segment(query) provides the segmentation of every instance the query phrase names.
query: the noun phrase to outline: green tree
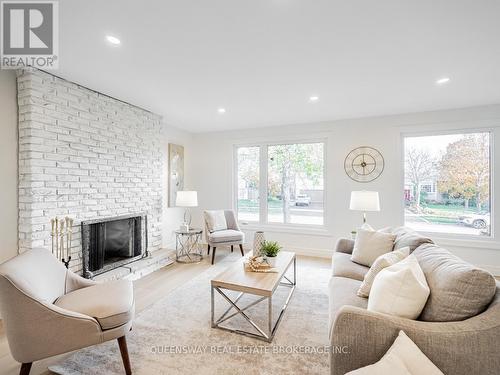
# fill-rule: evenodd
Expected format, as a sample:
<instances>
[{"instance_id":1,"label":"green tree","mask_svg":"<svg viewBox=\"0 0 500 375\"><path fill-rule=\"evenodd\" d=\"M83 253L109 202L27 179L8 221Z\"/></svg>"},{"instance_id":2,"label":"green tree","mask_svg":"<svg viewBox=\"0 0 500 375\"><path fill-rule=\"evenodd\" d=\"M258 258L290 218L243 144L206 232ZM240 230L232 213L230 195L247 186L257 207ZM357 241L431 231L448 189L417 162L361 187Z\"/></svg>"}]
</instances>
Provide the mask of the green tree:
<instances>
[{"instance_id":1,"label":"green tree","mask_svg":"<svg viewBox=\"0 0 500 375\"><path fill-rule=\"evenodd\" d=\"M286 223L291 221L290 205L292 194L296 194L295 190L297 179L306 179L317 186L323 177L324 160L323 155L323 143L311 143L309 144L299 144L273 145L268 148L269 158L269 182L268 187L269 193L279 191L282 198L284 221Z\"/></svg>"},{"instance_id":2,"label":"green tree","mask_svg":"<svg viewBox=\"0 0 500 375\"><path fill-rule=\"evenodd\" d=\"M440 174L438 186L439 191L448 193L450 197L457 198L463 198L467 208L469 200L475 198L477 211L480 211L483 203L489 199L489 182L490 176L489 153L489 133L474 134L466 135L462 138L448 145L446 151L441 160L440 165Z\"/></svg>"}]
</instances>

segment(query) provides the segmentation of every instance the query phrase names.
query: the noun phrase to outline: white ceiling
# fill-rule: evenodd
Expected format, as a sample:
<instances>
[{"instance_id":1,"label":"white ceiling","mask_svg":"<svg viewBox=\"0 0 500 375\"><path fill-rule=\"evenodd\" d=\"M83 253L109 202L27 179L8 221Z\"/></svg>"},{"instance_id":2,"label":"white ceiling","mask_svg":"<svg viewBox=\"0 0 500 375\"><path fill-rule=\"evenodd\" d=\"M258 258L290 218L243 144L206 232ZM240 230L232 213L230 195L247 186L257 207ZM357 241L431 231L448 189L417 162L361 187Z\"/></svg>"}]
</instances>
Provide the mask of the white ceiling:
<instances>
[{"instance_id":1,"label":"white ceiling","mask_svg":"<svg viewBox=\"0 0 500 375\"><path fill-rule=\"evenodd\" d=\"M245 0L150 0L146 1L94 0L65 0L60 2L60 69L55 74L163 115L168 123L189 131L198 132L309 122L500 103L500 1L496 0ZM119 37L123 44L113 48L105 39L107 33ZM439 88L434 81L444 76L452 77L450 83ZM317 103L309 103L308 98L314 95L321 97ZM220 106L228 111L224 114L217 113Z\"/></svg>"}]
</instances>

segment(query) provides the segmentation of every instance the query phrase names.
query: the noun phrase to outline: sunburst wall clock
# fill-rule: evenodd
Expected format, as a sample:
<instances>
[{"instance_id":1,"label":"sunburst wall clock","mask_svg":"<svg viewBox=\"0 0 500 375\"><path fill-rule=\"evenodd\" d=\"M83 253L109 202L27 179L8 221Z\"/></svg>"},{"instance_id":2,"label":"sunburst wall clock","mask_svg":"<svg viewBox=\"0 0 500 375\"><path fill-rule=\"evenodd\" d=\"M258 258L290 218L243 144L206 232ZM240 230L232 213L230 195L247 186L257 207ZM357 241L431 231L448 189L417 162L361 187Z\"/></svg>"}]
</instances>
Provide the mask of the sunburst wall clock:
<instances>
[{"instance_id":1,"label":"sunburst wall clock","mask_svg":"<svg viewBox=\"0 0 500 375\"><path fill-rule=\"evenodd\" d=\"M384 169L384 159L381 153L377 149L366 146L362 146L351 151L346 157L344 163L344 168L347 175L354 181L365 183L373 181L381 175Z\"/></svg>"}]
</instances>

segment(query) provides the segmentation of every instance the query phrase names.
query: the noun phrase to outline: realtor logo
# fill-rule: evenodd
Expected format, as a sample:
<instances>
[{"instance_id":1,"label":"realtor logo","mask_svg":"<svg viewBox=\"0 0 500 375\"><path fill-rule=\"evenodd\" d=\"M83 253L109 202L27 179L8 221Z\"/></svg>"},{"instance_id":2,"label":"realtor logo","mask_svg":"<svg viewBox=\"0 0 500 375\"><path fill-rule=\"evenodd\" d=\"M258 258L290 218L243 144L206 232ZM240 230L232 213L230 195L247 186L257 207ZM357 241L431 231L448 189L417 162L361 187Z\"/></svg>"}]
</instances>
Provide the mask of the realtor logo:
<instances>
[{"instance_id":1,"label":"realtor logo","mask_svg":"<svg viewBox=\"0 0 500 375\"><path fill-rule=\"evenodd\" d=\"M16 69L30 66L45 69L58 69L58 1L1 1L1 51L0 64L2 69Z\"/></svg>"}]
</instances>

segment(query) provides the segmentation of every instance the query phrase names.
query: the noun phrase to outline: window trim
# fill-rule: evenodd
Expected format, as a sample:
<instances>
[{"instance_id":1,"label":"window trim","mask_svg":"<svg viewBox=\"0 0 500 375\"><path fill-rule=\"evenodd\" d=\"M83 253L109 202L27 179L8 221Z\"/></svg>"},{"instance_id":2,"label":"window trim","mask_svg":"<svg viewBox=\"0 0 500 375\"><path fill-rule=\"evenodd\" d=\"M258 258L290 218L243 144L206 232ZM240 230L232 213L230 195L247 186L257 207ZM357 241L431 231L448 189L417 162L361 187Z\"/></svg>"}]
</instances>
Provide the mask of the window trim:
<instances>
[{"instance_id":1,"label":"window trim","mask_svg":"<svg viewBox=\"0 0 500 375\"><path fill-rule=\"evenodd\" d=\"M328 183L327 174L327 159L328 139L325 137L314 137L310 138L292 139L284 139L268 141L237 143L233 143L233 194L232 204L238 218L238 148L243 147L259 147L259 221L242 221L238 219L239 224L244 228L251 229L265 229L269 231L285 231L289 230L305 232L309 232L322 235L328 233L326 229L328 223L327 206L327 187ZM313 224L278 223L268 222L268 207L267 203L268 187L268 147L276 145L301 144L308 144L310 143L323 143L323 224L319 225Z\"/></svg>"},{"instance_id":2,"label":"window trim","mask_svg":"<svg viewBox=\"0 0 500 375\"><path fill-rule=\"evenodd\" d=\"M490 178L489 188L490 204L490 235L488 236L455 233L424 231L418 231L423 235L435 238L438 242L451 243L457 242L456 245L460 246L461 241L466 241L472 243L497 243L495 235L496 234L495 227L496 225L494 216L495 206L495 169L494 165L495 155L494 140L495 128L491 127L479 127L477 128L472 128L441 130L400 132L400 160L401 180L400 184L401 190L404 192L405 182L405 138L448 135L480 133L489 133L489 156ZM400 204L401 222L406 226L405 215L404 193Z\"/></svg>"}]
</instances>

